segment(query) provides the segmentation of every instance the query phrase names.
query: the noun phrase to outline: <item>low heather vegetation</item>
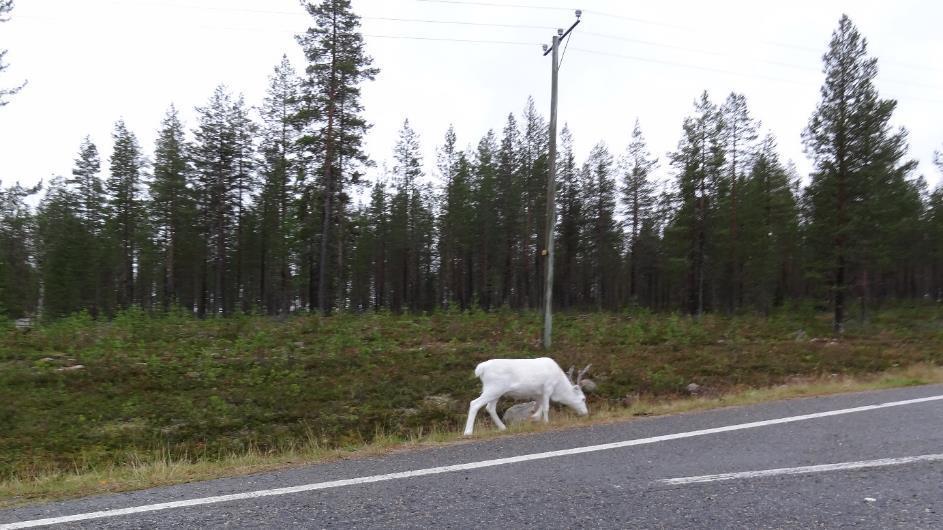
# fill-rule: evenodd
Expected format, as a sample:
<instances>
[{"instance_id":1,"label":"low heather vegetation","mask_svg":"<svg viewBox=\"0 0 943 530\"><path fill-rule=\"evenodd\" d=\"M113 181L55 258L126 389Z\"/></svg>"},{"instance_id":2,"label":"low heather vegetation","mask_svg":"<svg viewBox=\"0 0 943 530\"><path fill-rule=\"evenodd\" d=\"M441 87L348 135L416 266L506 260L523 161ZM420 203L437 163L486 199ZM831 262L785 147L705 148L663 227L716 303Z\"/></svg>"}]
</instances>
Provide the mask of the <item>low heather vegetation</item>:
<instances>
[{"instance_id":1,"label":"low heather vegetation","mask_svg":"<svg viewBox=\"0 0 943 530\"><path fill-rule=\"evenodd\" d=\"M469 403L480 387L472 372L477 362L494 357L535 357L544 355L538 343L539 316L529 312L441 312L427 316L372 313L362 315L298 316L281 319L253 316L200 320L180 315L158 317L131 310L106 323L78 315L26 332L9 327L0 333L0 480L21 480L61 472L80 472L154 459L213 460L249 451L276 454L301 447L348 448L371 442L378 437L408 439L422 432L459 430ZM772 386L805 377L870 374L898 367L939 364L943 359L943 309L929 305L878 312L869 323L852 323L840 342L829 338L831 315L797 309L767 318L706 316L698 321L685 316L642 313L557 315L553 356L563 366L592 363L598 389L588 396L590 410L620 408L638 398L663 399L685 395L693 382L703 394Z\"/></svg>"}]
</instances>

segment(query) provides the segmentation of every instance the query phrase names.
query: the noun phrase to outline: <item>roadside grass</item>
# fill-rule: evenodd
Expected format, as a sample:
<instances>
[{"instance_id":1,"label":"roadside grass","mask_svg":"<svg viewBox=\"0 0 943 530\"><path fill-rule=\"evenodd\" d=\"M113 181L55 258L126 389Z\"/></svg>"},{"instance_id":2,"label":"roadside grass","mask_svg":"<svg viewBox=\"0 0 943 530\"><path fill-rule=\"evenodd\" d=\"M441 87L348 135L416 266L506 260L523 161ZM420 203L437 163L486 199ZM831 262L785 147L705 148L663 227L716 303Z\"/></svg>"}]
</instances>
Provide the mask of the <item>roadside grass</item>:
<instances>
[{"instance_id":1,"label":"roadside grass","mask_svg":"<svg viewBox=\"0 0 943 530\"><path fill-rule=\"evenodd\" d=\"M471 371L477 362L493 357L543 356L537 340L540 320L536 313L496 312L445 312L432 315L381 314L291 317L281 320L251 316L199 321L179 314L157 317L131 310L110 322L94 322L83 314L23 333L12 328L0 331L0 507L259 472L297 465L460 441L467 404L480 388ZM879 313L867 324L852 323L841 341L828 339L829 318L800 308L770 316L703 317L699 322L679 315L627 314L560 314L555 319L555 345L551 355L563 365L592 363L598 390L590 397L591 417L586 420L556 409L550 425L528 424L510 429L516 434L797 397L943 382L943 313L936 305L894 308ZM481 420L474 439L507 435L490 429L490 420ZM700 396L690 396L685 388L692 382L700 386Z\"/></svg>"}]
</instances>

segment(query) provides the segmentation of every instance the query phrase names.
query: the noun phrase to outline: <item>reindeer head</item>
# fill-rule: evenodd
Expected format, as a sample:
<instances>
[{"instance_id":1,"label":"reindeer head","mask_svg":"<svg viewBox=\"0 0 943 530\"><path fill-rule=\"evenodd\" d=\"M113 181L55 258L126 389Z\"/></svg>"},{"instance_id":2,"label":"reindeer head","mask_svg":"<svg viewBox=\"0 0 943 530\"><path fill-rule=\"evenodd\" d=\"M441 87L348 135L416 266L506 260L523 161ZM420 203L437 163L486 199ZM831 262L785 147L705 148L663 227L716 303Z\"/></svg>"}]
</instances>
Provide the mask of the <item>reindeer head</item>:
<instances>
[{"instance_id":1,"label":"reindeer head","mask_svg":"<svg viewBox=\"0 0 943 530\"><path fill-rule=\"evenodd\" d=\"M592 364L589 364L579 372L574 380L573 374L575 367L571 366L567 374L567 378L571 385L571 397L564 403L574 409L580 415L588 415L588 410L586 400L581 384L583 380L583 376L587 373Z\"/></svg>"}]
</instances>

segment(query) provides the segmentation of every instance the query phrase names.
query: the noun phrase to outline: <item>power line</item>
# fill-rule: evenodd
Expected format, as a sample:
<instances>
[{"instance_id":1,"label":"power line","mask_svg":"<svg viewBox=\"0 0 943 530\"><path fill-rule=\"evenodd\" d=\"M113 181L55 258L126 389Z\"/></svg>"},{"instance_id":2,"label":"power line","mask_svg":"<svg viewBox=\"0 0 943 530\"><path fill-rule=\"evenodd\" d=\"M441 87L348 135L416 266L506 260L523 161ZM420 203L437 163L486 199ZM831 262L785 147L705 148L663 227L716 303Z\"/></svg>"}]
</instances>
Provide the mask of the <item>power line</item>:
<instances>
[{"instance_id":1,"label":"power line","mask_svg":"<svg viewBox=\"0 0 943 530\"><path fill-rule=\"evenodd\" d=\"M695 32L703 34L709 32L702 28L680 25L667 22L628 16L603 11L591 10L582 10L586 14L592 14L603 17L643 24L670 28L683 31ZM492 2L486 2L466 0L415 0L420 2L491 7L509 7L528 9L555 10L572 10L568 8L539 6L522 4L499 4ZM791 43L761 40L756 42L764 45L791 49L820 54L822 49ZM919 65L886 59L883 62L913 69L925 70L941 72L943 69L927 65Z\"/></svg>"},{"instance_id":2,"label":"power line","mask_svg":"<svg viewBox=\"0 0 943 530\"><path fill-rule=\"evenodd\" d=\"M747 77L751 77L764 79L793 84L805 85L805 83L786 79L752 74L747 74L735 71L682 63L614 53L580 48L573 48L576 52L598 55L607 56L637 61L646 62L671 66L701 70L706 71Z\"/></svg>"},{"instance_id":3,"label":"power line","mask_svg":"<svg viewBox=\"0 0 943 530\"><path fill-rule=\"evenodd\" d=\"M722 57L726 57L741 60L746 60L816 73L821 71L819 67L804 66L791 63L745 56L739 56L734 54L683 46L629 38L608 34L584 31L585 34L604 38L653 46L682 51L686 51ZM943 90L943 87L916 82L903 80L889 79L884 79L883 82L891 83L906 86L936 90Z\"/></svg>"},{"instance_id":4,"label":"power line","mask_svg":"<svg viewBox=\"0 0 943 530\"><path fill-rule=\"evenodd\" d=\"M725 57L738 58L734 54L710 50L651 41L624 37L616 35L585 31L584 30L583 34L604 38L634 43L638 43L653 46L682 51L689 51L703 54ZM817 71L818 69L808 67L794 64L747 57L747 59L792 68Z\"/></svg>"},{"instance_id":5,"label":"power line","mask_svg":"<svg viewBox=\"0 0 943 530\"><path fill-rule=\"evenodd\" d=\"M590 54L609 56L618 58L681 68L685 68L750 78L763 79L777 82L807 86L805 82L764 75L744 73L733 70L703 66L630 55L607 52L575 47L574 51ZM530 46L535 46L539 43L518 41L442 38L402 35L362 34L366 37L428 41L438 41L464 43L473 43ZM881 82L914 87L941 90L940 87L890 79L883 79ZM818 71L819 69L756 59L757 61L800 69L810 72ZM942 102L937 100L908 95L908 99L915 99L930 102ZM570 37L568 36L567 42L564 48L563 55L565 56ZM733 58L737 58L732 55L726 55Z\"/></svg>"},{"instance_id":6,"label":"power line","mask_svg":"<svg viewBox=\"0 0 943 530\"><path fill-rule=\"evenodd\" d=\"M763 79L778 82L807 86L807 83L793 80L755 74L751 74L729 70L655 59L579 48L574 48L574 51L595 55L607 56L629 60L659 64L676 67L692 69L738 76L750 78ZM943 100L939 100L917 96L907 95L907 99L917 100L936 103L943 103ZM940 89L937 87L930 87L927 85L913 84L900 81L886 80L882 82L904 85L933 88Z\"/></svg>"},{"instance_id":7,"label":"power line","mask_svg":"<svg viewBox=\"0 0 943 530\"><path fill-rule=\"evenodd\" d=\"M807 86L804 82L764 75L744 73L733 70L696 65L686 63L600 51L582 48L573 48L577 52L590 54L610 56L618 58L681 68L685 68L750 78L763 79L777 82ZM504 45L535 46L539 43L517 41L442 38L402 35L363 34L367 37L429 41L438 41L464 43L500 44ZM881 82L926 89L943 90L941 87L883 78ZM817 72L818 68L804 67L797 65L759 59L746 58L751 60L803 70L810 72ZM938 100L930 99L917 96L907 96L908 98L931 102L941 102ZM695 49L670 45L663 46L690 51L699 51ZM734 55L716 52L704 52L734 58L738 58ZM570 36L569 35L563 53L564 58L568 47ZM583 32L592 35L601 35L591 32ZM635 41L632 39L622 39L620 40ZM646 40L637 42L649 43ZM650 43L656 45L659 43Z\"/></svg>"},{"instance_id":8,"label":"power line","mask_svg":"<svg viewBox=\"0 0 943 530\"><path fill-rule=\"evenodd\" d=\"M392 35L370 34L365 34L362 36L377 38L402 39L426 41L440 41L466 43L480 43L495 44L514 45L539 46L539 43L532 42L514 41L492 40L462 39L413 36L401 35Z\"/></svg>"},{"instance_id":9,"label":"power line","mask_svg":"<svg viewBox=\"0 0 943 530\"><path fill-rule=\"evenodd\" d=\"M528 4L513 4L475 1L457 0L416 0L420 2L435 3L459 5L467 5L493 7L506 8L517 8L543 10L564 11L574 11L570 8L566 8L545 6L540 6Z\"/></svg>"},{"instance_id":10,"label":"power line","mask_svg":"<svg viewBox=\"0 0 943 530\"><path fill-rule=\"evenodd\" d=\"M363 16L361 20L373 20L416 23L443 24L446 25L462 25L488 27L496 27L509 28L551 30L556 28L549 26L514 24L486 23L449 20L420 19L385 17L377 17Z\"/></svg>"},{"instance_id":11,"label":"power line","mask_svg":"<svg viewBox=\"0 0 943 530\"><path fill-rule=\"evenodd\" d=\"M649 19L645 19L614 14L600 11L590 10L584 10L585 13L598 15L599 16L639 23L664 27L686 31L702 31L697 28L680 25L658 21L654 21Z\"/></svg>"},{"instance_id":12,"label":"power line","mask_svg":"<svg viewBox=\"0 0 943 530\"><path fill-rule=\"evenodd\" d=\"M469 22L456 20L421 19L391 17L377 17L363 16L361 20L372 20L396 22L529 29L553 29L549 26ZM586 31L586 35L682 51L688 51L709 55L744 59L729 53L624 37L610 34ZM232 7L199 6L190 4L176 3L161 5L150 3L150 7L165 7L230 12L239 12L296 16L305 15L304 11L294 12ZM565 8L519 4L510 4L464 0L416 0L421 2L464 5L552 10L570 10ZM599 16L690 31L704 32L703 29L678 25L595 10L588 10L583 13L591 13ZM534 45L525 42L423 37L416 36L366 35L381 38L396 38L414 40L520 45ZM205 25L191 26L202 29L218 29L235 31L264 32L274 33L283 32L293 32L297 30L255 27L240 27ZM789 68L819 72L819 68L806 67L790 63L748 57L744 58L748 60ZM884 82L913 87L934 90L943 90L943 87L908 81L884 79ZM922 66L885 59L879 59L880 62L925 71L943 71L937 68ZM817 49L792 44L769 41L758 41L763 44L817 52ZM706 68L637 57L635 59L702 69ZM56 17L42 17L23 15L19 18L35 19ZM116 0L112 0L113 4L124 4Z\"/></svg>"},{"instance_id":13,"label":"power line","mask_svg":"<svg viewBox=\"0 0 943 530\"><path fill-rule=\"evenodd\" d=\"M222 7L175 3L137 3L136 1L135 6L145 5L151 7L164 9L167 8L177 8L229 12L242 12L260 14L267 14L291 16L307 16L306 10L300 10L295 12L235 7ZM120 0L111 0L109 3L126 7L130 7L127 2Z\"/></svg>"},{"instance_id":14,"label":"power line","mask_svg":"<svg viewBox=\"0 0 943 530\"><path fill-rule=\"evenodd\" d=\"M687 26L653 20L627 16L602 11L588 10L586 12L600 16L619 20L623 20L642 24L666 27L683 31L702 33L708 33L708 31L699 27ZM762 44L773 46L782 47L818 53L819 49L796 44L771 41L756 41Z\"/></svg>"}]
</instances>

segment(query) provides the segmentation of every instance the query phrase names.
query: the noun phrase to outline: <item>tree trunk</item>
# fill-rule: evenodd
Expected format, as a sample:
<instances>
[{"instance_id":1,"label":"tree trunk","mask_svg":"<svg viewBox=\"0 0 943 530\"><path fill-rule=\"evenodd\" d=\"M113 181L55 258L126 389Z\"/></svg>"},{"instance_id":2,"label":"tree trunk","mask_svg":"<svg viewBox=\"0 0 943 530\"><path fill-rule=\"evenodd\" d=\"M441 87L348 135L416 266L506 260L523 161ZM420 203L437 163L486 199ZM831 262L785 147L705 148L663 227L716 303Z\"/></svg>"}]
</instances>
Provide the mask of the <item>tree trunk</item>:
<instances>
[{"instance_id":1,"label":"tree trunk","mask_svg":"<svg viewBox=\"0 0 943 530\"><path fill-rule=\"evenodd\" d=\"M329 258L329 249L330 225L332 221L332 213L335 178L333 174L334 138L334 123L336 107L337 89L337 20L335 11L334 16L332 50L332 58L327 115L328 120L325 135L326 140L325 153L324 173L326 188L325 188L323 219L318 278L318 307L322 315L330 314L331 309L329 304L327 270Z\"/></svg>"}]
</instances>

